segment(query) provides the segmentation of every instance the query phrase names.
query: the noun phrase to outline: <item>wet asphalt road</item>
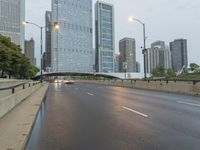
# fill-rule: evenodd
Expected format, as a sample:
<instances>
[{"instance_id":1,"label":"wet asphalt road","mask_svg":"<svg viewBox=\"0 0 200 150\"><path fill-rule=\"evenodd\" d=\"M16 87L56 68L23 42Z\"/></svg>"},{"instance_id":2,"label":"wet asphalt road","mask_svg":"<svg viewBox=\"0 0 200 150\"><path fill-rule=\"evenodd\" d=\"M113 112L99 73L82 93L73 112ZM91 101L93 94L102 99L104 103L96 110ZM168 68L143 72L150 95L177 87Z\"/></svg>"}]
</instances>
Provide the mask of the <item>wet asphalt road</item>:
<instances>
[{"instance_id":1,"label":"wet asphalt road","mask_svg":"<svg viewBox=\"0 0 200 150\"><path fill-rule=\"evenodd\" d=\"M37 132L33 131L32 136L28 144L27 149L34 150L200 150L200 97L187 96L181 95L156 92L114 87L103 86L94 84L89 84L77 83L73 85L55 84L50 84L45 104L40 117L40 122L36 124Z\"/></svg>"}]
</instances>

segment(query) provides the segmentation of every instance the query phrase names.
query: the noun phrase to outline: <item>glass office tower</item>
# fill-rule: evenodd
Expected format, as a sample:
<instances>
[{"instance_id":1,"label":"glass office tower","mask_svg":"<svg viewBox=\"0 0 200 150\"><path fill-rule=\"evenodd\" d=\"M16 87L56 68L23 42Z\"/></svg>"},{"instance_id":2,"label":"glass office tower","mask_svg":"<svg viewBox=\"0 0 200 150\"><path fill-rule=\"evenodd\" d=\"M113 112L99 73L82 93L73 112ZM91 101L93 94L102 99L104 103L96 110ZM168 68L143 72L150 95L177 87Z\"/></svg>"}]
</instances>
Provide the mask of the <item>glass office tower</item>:
<instances>
[{"instance_id":1,"label":"glass office tower","mask_svg":"<svg viewBox=\"0 0 200 150\"><path fill-rule=\"evenodd\" d=\"M24 52L24 28L22 24L22 23L25 19L25 0L0 0L0 34L10 37L12 42L13 42L18 45L20 45L21 48Z\"/></svg>"},{"instance_id":2,"label":"glass office tower","mask_svg":"<svg viewBox=\"0 0 200 150\"><path fill-rule=\"evenodd\" d=\"M59 30L52 29L52 34L51 41L52 39L51 56L51 66L53 72L92 72L94 63L92 58L93 54L92 41L92 0L52 0L52 22L58 22L60 26Z\"/></svg>"},{"instance_id":3,"label":"glass office tower","mask_svg":"<svg viewBox=\"0 0 200 150\"><path fill-rule=\"evenodd\" d=\"M96 30L95 34L96 42L96 57L95 61L96 71L99 72L114 72L114 10L113 5L106 3L105 3L101 1L97 1L95 11L95 26Z\"/></svg>"}]
</instances>

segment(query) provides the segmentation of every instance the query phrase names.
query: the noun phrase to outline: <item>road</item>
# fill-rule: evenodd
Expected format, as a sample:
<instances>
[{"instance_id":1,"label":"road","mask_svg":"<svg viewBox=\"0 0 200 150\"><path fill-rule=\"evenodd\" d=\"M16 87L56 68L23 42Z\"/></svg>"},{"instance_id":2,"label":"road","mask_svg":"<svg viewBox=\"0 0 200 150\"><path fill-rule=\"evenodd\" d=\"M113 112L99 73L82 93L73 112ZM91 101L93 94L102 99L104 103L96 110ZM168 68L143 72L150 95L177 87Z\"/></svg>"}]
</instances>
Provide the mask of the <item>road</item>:
<instances>
[{"instance_id":1,"label":"road","mask_svg":"<svg viewBox=\"0 0 200 150\"><path fill-rule=\"evenodd\" d=\"M200 97L187 96L183 95L165 93L132 89L117 87L112 87L93 84L77 83L73 85L57 84L50 84L46 99L44 113L42 121L40 123L39 132L34 142L31 137L27 149L48 150L200 150Z\"/></svg>"}]
</instances>

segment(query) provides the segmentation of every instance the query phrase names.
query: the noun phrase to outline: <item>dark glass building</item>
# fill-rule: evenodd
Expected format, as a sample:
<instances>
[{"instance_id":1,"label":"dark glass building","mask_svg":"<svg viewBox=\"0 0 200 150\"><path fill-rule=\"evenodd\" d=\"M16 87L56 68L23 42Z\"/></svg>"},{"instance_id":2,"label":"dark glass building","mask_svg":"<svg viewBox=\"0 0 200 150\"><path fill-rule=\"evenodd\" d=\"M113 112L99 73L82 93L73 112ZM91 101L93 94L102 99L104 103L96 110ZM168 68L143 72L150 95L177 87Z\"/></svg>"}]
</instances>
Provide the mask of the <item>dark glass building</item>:
<instances>
[{"instance_id":1,"label":"dark glass building","mask_svg":"<svg viewBox=\"0 0 200 150\"><path fill-rule=\"evenodd\" d=\"M187 47L187 40L185 39L176 39L178 40L174 40L173 42L170 42L170 49L172 56L172 66L173 70L177 72L178 71L179 71L183 68L188 66L188 62Z\"/></svg>"}]
</instances>

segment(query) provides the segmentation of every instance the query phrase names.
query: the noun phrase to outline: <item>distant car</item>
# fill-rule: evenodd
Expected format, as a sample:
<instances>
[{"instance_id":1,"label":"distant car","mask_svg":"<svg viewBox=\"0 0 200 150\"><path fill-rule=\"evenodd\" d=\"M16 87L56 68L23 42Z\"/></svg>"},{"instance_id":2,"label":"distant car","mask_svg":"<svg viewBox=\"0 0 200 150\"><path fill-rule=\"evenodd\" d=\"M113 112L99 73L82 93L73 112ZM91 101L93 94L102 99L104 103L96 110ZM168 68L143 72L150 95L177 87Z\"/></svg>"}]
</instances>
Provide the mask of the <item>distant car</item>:
<instances>
[{"instance_id":1,"label":"distant car","mask_svg":"<svg viewBox=\"0 0 200 150\"><path fill-rule=\"evenodd\" d=\"M57 79L53 82L56 83L62 83L62 80L58 79Z\"/></svg>"},{"instance_id":2,"label":"distant car","mask_svg":"<svg viewBox=\"0 0 200 150\"><path fill-rule=\"evenodd\" d=\"M63 83L66 84L74 84L74 80L63 80Z\"/></svg>"}]
</instances>

